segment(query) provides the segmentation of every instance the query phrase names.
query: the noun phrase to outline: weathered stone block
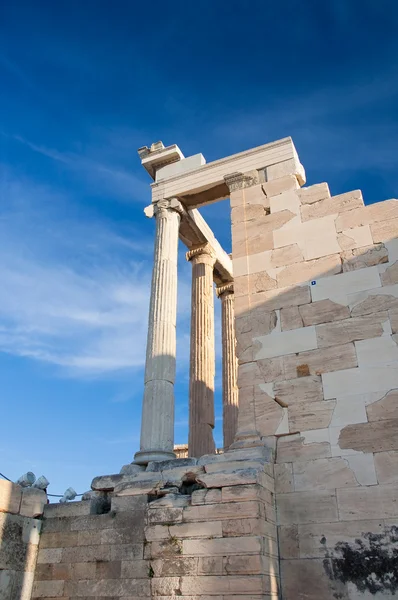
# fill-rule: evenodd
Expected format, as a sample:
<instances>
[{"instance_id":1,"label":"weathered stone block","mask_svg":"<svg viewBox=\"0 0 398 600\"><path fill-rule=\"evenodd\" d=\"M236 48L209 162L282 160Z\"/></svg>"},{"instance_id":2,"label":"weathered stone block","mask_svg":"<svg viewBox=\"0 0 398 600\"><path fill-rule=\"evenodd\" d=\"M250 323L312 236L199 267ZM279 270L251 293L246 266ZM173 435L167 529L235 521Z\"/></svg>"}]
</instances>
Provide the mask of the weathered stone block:
<instances>
[{"instance_id":1,"label":"weathered stone block","mask_svg":"<svg viewBox=\"0 0 398 600\"><path fill-rule=\"evenodd\" d=\"M306 438L298 433L295 434L278 438L277 449L277 463L281 463L294 462L298 460L307 460L331 457L331 450L329 442L313 442L313 441L306 443Z\"/></svg>"},{"instance_id":2,"label":"weathered stone block","mask_svg":"<svg viewBox=\"0 0 398 600\"><path fill-rule=\"evenodd\" d=\"M224 537L236 537L262 535L267 537L272 537L275 542L276 540L276 528L274 524L267 522L262 518L252 518L248 517L242 519L238 518L230 519L222 521L222 529Z\"/></svg>"},{"instance_id":3,"label":"weathered stone block","mask_svg":"<svg viewBox=\"0 0 398 600\"><path fill-rule=\"evenodd\" d=\"M44 532L41 536L40 546L40 550L47 548L62 548L73 547L78 545L78 532L60 532L48 533Z\"/></svg>"},{"instance_id":4,"label":"weathered stone block","mask_svg":"<svg viewBox=\"0 0 398 600\"><path fill-rule=\"evenodd\" d=\"M283 463L274 465L275 481L275 489L276 493L288 493L294 491L293 466L291 463Z\"/></svg>"},{"instance_id":5,"label":"weathered stone block","mask_svg":"<svg viewBox=\"0 0 398 600\"><path fill-rule=\"evenodd\" d=\"M290 265L295 264L304 260L303 254L297 243L295 243L272 250L270 257L270 265L274 268L280 267L284 267Z\"/></svg>"},{"instance_id":6,"label":"weathered stone block","mask_svg":"<svg viewBox=\"0 0 398 600\"><path fill-rule=\"evenodd\" d=\"M360 423L346 426L341 431L339 438L339 446L343 449L350 449L365 452L380 452L394 450L398 450L398 418L393 419L388 419L366 423Z\"/></svg>"},{"instance_id":7,"label":"weathered stone block","mask_svg":"<svg viewBox=\"0 0 398 600\"><path fill-rule=\"evenodd\" d=\"M323 183L317 184L297 190L297 194L302 204L313 204L326 199L326 198L330 198L330 193L328 184L325 182Z\"/></svg>"},{"instance_id":8,"label":"weathered stone block","mask_svg":"<svg viewBox=\"0 0 398 600\"><path fill-rule=\"evenodd\" d=\"M112 496L111 501L111 511L120 512L132 511L145 509L147 502L147 496L143 495L138 496Z\"/></svg>"},{"instance_id":9,"label":"weathered stone block","mask_svg":"<svg viewBox=\"0 0 398 600\"><path fill-rule=\"evenodd\" d=\"M260 576L236 576L224 575L223 577L213 576L185 577L181 577L181 592L186 595L199 594L209 594L213 596L217 594L262 594L265 590L265 585L264 578Z\"/></svg>"},{"instance_id":10,"label":"weathered stone block","mask_svg":"<svg viewBox=\"0 0 398 600\"><path fill-rule=\"evenodd\" d=\"M323 400L323 390L321 378L322 377L315 375L307 377L302 377L284 381L276 382L274 385L274 392L275 398L283 405L290 406L298 402L318 402Z\"/></svg>"},{"instance_id":11,"label":"weathered stone block","mask_svg":"<svg viewBox=\"0 0 398 600\"><path fill-rule=\"evenodd\" d=\"M148 524L153 524L160 523L158 524L181 522L183 517L183 507L173 507L169 508L165 507L166 508L150 508L147 515L148 519Z\"/></svg>"},{"instance_id":12,"label":"weathered stone block","mask_svg":"<svg viewBox=\"0 0 398 600\"><path fill-rule=\"evenodd\" d=\"M92 481L91 486L92 490L103 491L113 491L117 485L125 481L128 481L135 476L134 475L116 474L109 475L95 477Z\"/></svg>"},{"instance_id":13,"label":"weathered stone block","mask_svg":"<svg viewBox=\"0 0 398 600\"><path fill-rule=\"evenodd\" d=\"M286 191L293 190L298 190L299 186L296 176L291 174L289 174L279 178L269 181L262 183L262 188L265 194L269 197L276 196Z\"/></svg>"},{"instance_id":14,"label":"weathered stone block","mask_svg":"<svg viewBox=\"0 0 398 600\"><path fill-rule=\"evenodd\" d=\"M375 243L386 242L396 239L398 235L398 218L397 217L393 218L384 220L386 221L371 224L370 227L374 244ZM394 214L396 214L398 210L394 210ZM396 199L395 202L398 206L398 202Z\"/></svg>"},{"instance_id":15,"label":"weathered stone block","mask_svg":"<svg viewBox=\"0 0 398 600\"><path fill-rule=\"evenodd\" d=\"M338 521L338 515L336 497L335 493L321 490L315 490L310 492L295 492L287 494L279 494L277 500L277 508L280 524L285 525L316 522L329 522Z\"/></svg>"},{"instance_id":16,"label":"weathered stone block","mask_svg":"<svg viewBox=\"0 0 398 600\"><path fill-rule=\"evenodd\" d=\"M222 530L221 521L215 521L211 522L191 523L183 523L175 525L170 525L169 529L171 537L182 538L215 538L222 537Z\"/></svg>"},{"instance_id":17,"label":"weathered stone block","mask_svg":"<svg viewBox=\"0 0 398 600\"><path fill-rule=\"evenodd\" d=\"M306 462L300 462L294 463L293 467L295 487L295 491L303 491L328 489L332 489L344 487L354 487L358 486L358 482L347 461L341 458L330 458L314 460Z\"/></svg>"},{"instance_id":18,"label":"weathered stone block","mask_svg":"<svg viewBox=\"0 0 398 600\"><path fill-rule=\"evenodd\" d=\"M64 588L64 581L35 581L33 585L32 598L59 598L63 596Z\"/></svg>"},{"instance_id":19,"label":"weathered stone block","mask_svg":"<svg viewBox=\"0 0 398 600\"><path fill-rule=\"evenodd\" d=\"M336 227L337 231L341 231L355 227L366 225L374 226L374 224L385 221L391 221L398 216L398 200L387 200L389 201L380 202L340 214L336 221ZM374 240L374 242L383 240Z\"/></svg>"},{"instance_id":20,"label":"weathered stone block","mask_svg":"<svg viewBox=\"0 0 398 600\"><path fill-rule=\"evenodd\" d=\"M38 554L37 563L39 564L56 563L60 563L62 559L62 548L53 548L49 549L40 547Z\"/></svg>"},{"instance_id":21,"label":"weathered stone block","mask_svg":"<svg viewBox=\"0 0 398 600\"><path fill-rule=\"evenodd\" d=\"M244 468L240 469L237 469L231 472L207 473L198 477L198 482L203 484L207 488L217 488L227 486L241 485L254 484L258 482L258 474L259 476L258 468Z\"/></svg>"},{"instance_id":22,"label":"weathered stone block","mask_svg":"<svg viewBox=\"0 0 398 600\"><path fill-rule=\"evenodd\" d=\"M345 488L337 490L337 499L340 518L343 521L391 518L398 516L398 486L394 484L352 488Z\"/></svg>"},{"instance_id":23,"label":"weathered stone block","mask_svg":"<svg viewBox=\"0 0 398 600\"><path fill-rule=\"evenodd\" d=\"M337 238L340 246L343 251L350 250L357 248L361 248L366 246L370 246L373 244L373 240L370 229L369 224L364 226L356 227L343 231L339 233Z\"/></svg>"},{"instance_id":24,"label":"weathered stone block","mask_svg":"<svg viewBox=\"0 0 398 600\"><path fill-rule=\"evenodd\" d=\"M280 287L277 289L259 293L254 295L250 299L250 310L257 307L263 311L265 306L268 312L282 308L286 306L299 306L307 303L311 301L311 293L308 285L304 284L293 285L283 288ZM245 314L249 309L248 305L244 307ZM235 308L238 303L238 297L235 301Z\"/></svg>"},{"instance_id":25,"label":"weathered stone block","mask_svg":"<svg viewBox=\"0 0 398 600\"><path fill-rule=\"evenodd\" d=\"M324 400L320 402L296 402L289 407L289 426L291 431L300 431L327 428L330 424L334 409L336 405L336 400Z\"/></svg>"},{"instance_id":26,"label":"weathered stone block","mask_svg":"<svg viewBox=\"0 0 398 600\"><path fill-rule=\"evenodd\" d=\"M284 526L280 526L278 529L278 536L280 555L280 559L298 558L300 557L299 542L298 531L298 527L297 523L292 525Z\"/></svg>"},{"instance_id":27,"label":"weathered stone block","mask_svg":"<svg viewBox=\"0 0 398 600\"><path fill-rule=\"evenodd\" d=\"M370 422L375 421L382 421L392 419L397 416L398 398L398 390L393 390L389 392L379 400L371 404L369 404L366 408L367 415Z\"/></svg>"},{"instance_id":28,"label":"weathered stone block","mask_svg":"<svg viewBox=\"0 0 398 600\"><path fill-rule=\"evenodd\" d=\"M366 299L355 304L351 311L351 316L362 316L371 314L379 312L379 311L394 310L398 309L398 299L395 295L389 294L370 294Z\"/></svg>"},{"instance_id":29,"label":"weathered stone block","mask_svg":"<svg viewBox=\"0 0 398 600\"><path fill-rule=\"evenodd\" d=\"M388 252L383 243L357 249L348 250L341 253L342 262L343 264L343 272L348 272L389 262L388 261Z\"/></svg>"},{"instance_id":30,"label":"weathered stone block","mask_svg":"<svg viewBox=\"0 0 398 600\"><path fill-rule=\"evenodd\" d=\"M53 504L46 504L44 507L44 516L46 519L66 517L81 516L92 514L90 501L81 501L79 502L71 502L60 504L61 503Z\"/></svg>"},{"instance_id":31,"label":"weathered stone block","mask_svg":"<svg viewBox=\"0 0 398 600\"><path fill-rule=\"evenodd\" d=\"M387 452L379 452L374 455L374 459L378 482L381 484L398 484L398 451L391 451Z\"/></svg>"},{"instance_id":32,"label":"weathered stone block","mask_svg":"<svg viewBox=\"0 0 398 600\"><path fill-rule=\"evenodd\" d=\"M281 561L281 585L284 600L333 600L337 598L344 600L349 600L345 590L345 585L340 581L329 577L328 573L334 573L329 559L323 560L301 560L285 560Z\"/></svg>"},{"instance_id":33,"label":"weathered stone block","mask_svg":"<svg viewBox=\"0 0 398 600\"><path fill-rule=\"evenodd\" d=\"M277 275L277 282L279 288L307 282L312 280L330 276L336 274L341 273L342 269L341 259L339 254L332 254L332 255L303 262L288 266L279 271Z\"/></svg>"},{"instance_id":34,"label":"weathered stone block","mask_svg":"<svg viewBox=\"0 0 398 600\"><path fill-rule=\"evenodd\" d=\"M22 488L18 485L12 482L2 479L0 481L0 512L6 512L14 514L18 514L20 509L22 494Z\"/></svg>"},{"instance_id":35,"label":"weathered stone block","mask_svg":"<svg viewBox=\"0 0 398 600\"><path fill-rule=\"evenodd\" d=\"M325 216L344 212L363 207L364 205L361 190L354 190L354 191L331 197L332 198L326 198L317 202L302 206L301 213L303 222L314 219L317 219Z\"/></svg>"},{"instance_id":36,"label":"weathered stone block","mask_svg":"<svg viewBox=\"0 0 398 600\"><path fill-rule=\"evenodd\" d=\"M299 307L287 307L281 309L280 315L281 321L281 327L282 331L300 328L304 326L302 317L299 311Z\"/></svg>"},{"instance_id":37,"label":"weathered stone block","mask_svg":"<svg viewBox=\"0 0 398 600\"><path fill-rule=\"evenodd\" d=\"M194 522L203 521L224 520L235 518L239 514L239 518L254 518L260 515L260 507L258 502L249 502L225 503L212 505L196 506L187 507L184 511L183 518L184 522Z\"/></svg>"},{"instance_id":38,"label":"weathered stone block","mask_svg":"<svg viewBox=\"0 0 398 600\"><path fill-rule=\"evenodd\" d=\"M153 570L154 576L155 578L187 575L196 575L198 568L198 557L190 557L174 556L171 558L153 559L150 564Z\"/></svg>"},{"instance_id":39,"label":"weathered stone block","mask_svg":"<svg viewBox=\"0 0 398 600\"><path fill-rule=\"evenodd\" d=\"M373 315L353 318L326 324L316 326L316 334L319 348L324 348L330 346L334 346L343 344L347 344L354 341L363 340L382 336L384 332L383 323L388 320L388 314L385 310Z\"/></svg>"},{"instance_id":40,"label":"weathered stone block","mask_svg":"<svg viewBox=\"0 0 398 600\"><path fill-rule=\"evenodd\" d=\"M318 349L285 356L283 360L284 364L284 370L286 379L291 379L301 376L302 371L307 375L314 375L347 369L351 369L358 366L357 358L355 348L353 343L342 345L338 345L331 347ZM299 368L305 364L309 369L305 371Z\"/></svg>"},{"instance_id":41,"label":"weathered stone block","mask_svg":"<svg viewBox=\"0 0 398 600\"><path fill-rule=\"evenodd\" d=\"M22 492L22 497L20 509L20 514L23 516L36 518L43 514L44 507L47 502L47 497L46 493L42 490L33 488L24 488Z\"/></svg>"},{"instance_id":42,"label":"weathered stone block","mask_svg":"<svg viewBox=\"0 0 398 600\"><path fill-rule=\"evenodd\" d=\"M380 275L382 283L383 286L392 285L398 284L398 261L396 261L383 272Z\"/></svg>"}]
</instances>

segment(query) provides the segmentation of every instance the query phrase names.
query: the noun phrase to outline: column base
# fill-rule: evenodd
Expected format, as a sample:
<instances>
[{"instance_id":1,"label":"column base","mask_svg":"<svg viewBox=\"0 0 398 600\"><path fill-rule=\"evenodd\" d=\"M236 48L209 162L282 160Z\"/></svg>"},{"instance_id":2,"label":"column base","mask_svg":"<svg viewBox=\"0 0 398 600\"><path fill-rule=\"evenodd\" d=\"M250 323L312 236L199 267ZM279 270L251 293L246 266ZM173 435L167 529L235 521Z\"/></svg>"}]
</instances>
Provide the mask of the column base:
<instances>
[{"instance_id":1,"label":"column base","mask_svg":"<svg viewBox=\"0 0 398 600\"><path fill-rule=\"evenodd\" d=\"M155 450L143 450L138 452L134 456L134 463L138 465L146 465L152 461L162 461L169 460L177 458L176 457L175 453L171 451Z\"/></svg>"},{"instance_id":2,"label":"column base","mask_svg":"<svg viewBox=\"0 0 398 600\"><path fill-rule=\"evenodd\" d=\"M228 450L230 450L260 446L264 446L265 442L261 438L260 434L256 429L251 431L239 432L236 434L234 442L229 446Z\"/></svg>"}]
</instances>

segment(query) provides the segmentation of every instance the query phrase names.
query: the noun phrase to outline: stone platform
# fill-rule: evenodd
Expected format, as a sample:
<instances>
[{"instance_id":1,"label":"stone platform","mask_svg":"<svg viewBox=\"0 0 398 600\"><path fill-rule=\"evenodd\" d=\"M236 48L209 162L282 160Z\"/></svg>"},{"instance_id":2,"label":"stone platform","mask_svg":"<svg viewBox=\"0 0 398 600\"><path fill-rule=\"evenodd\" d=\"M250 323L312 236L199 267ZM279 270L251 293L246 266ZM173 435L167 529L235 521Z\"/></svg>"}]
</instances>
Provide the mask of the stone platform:
<instances>
[{"instance_id":1,"label":"stone platform","mask_svg":"<svg viewBox=\"0 0 398 600\"><path fill-rule=\"evenodd\" d=\"M94 599L170 598L178 595L184 599L249 600L278 599L279 579L272 451L264 446L243 450L233 450L221 455L209 455L196 459L179 459L149 464L146 470L135 473L98 477L93 480L94 495L90 500L64 505L46 506L34 587L33 598Z\"/></svg>"}]
</instances>

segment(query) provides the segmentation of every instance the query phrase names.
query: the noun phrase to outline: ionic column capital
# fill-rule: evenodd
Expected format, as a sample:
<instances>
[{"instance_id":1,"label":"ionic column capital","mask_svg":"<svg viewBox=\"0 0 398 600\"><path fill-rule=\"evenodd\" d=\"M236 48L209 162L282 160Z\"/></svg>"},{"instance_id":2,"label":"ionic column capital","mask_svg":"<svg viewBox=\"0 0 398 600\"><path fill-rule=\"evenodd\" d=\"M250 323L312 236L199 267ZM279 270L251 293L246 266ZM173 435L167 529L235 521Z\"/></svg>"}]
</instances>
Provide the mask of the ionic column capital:
<instances>
[{"instance_id":1,"label":"ionic column capital","mask_svg":"<svg viewBox=\"0 0 398 600\"><path fill-rule=\"evenodd\" d=\"M234 287L233 282L229 282L227 283L221 284L217 286L216 287L215 289L217 297L221 299L221 300L227 296L230 296L234 294Z\"/></svg>"},{"instance_id":2,"label":"ionic column capital","mask_svg":"<svg viewBox=\"0 0 398 600\"><path fill-rule=\"evenodd\" d=\"M180 201L176 198L172 198L170 199L163 199L144 208L144 212L147 217L151 218L154 216L158 216L165 217L171 211L176 211L181 217L185 211L184 207Z\"/></svg>"},{"instance_id":3,"label":"ionic column capital","mask_svg":"<svg viewBox=\"0 0 398 600\"><path fill-rule=\"evenodd\" d=\"M186 253L186 258L188 262L192 261L196 264L204 263L213 267L216 261L216 256L213 250L209 244L205 244L195 248L193 248Z\"/></svg>"},{"instance_id":4,"label":"ionic column capital","mask_svg":"<svg viewBox=\"0 0 398 600\"><path fill-rule=\"evenodd\" d=\"M231 192L245 188L250 187L259 183L259 177L257 171L252 171L248 173L235 172L224 176L224 180L230 191Z\"/></svg>"}]
</instances>

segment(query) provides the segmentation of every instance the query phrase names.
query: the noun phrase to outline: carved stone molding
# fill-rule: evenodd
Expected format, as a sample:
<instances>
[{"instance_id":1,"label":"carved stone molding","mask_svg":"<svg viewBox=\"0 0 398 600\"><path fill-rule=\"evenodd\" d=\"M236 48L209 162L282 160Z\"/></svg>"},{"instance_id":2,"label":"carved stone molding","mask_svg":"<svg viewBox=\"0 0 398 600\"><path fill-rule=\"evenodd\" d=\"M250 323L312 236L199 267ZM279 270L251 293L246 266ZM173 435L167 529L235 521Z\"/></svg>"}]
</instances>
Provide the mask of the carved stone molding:
<instances>
[{"instance_id":1,"label":"carved stone molding","mask_svg":"<svg viewBox=\"0 0 398 600\"><path fill-rule=\"evenodd\" d=\"M163 199L144 208L144 214L149 218L151 218L162 212L172 210L176 211L181 217L186 213L185 209L182 203L176 198L169 199Z\"/></svg>"},{"instance_id":2,"label":"carved stone molding","mask_svg":"<svg viewBox=\"0 0 398 600\"><path fill-rule=\"evenodd\" d=\"M225 293L225 295L234 293L234 289L233 282L227 282L229 283L222 284L217 286L215 291L218 298L221 298Z\"/></svg>"},{"instance_id":3,"label":"carved stone molding","mask_svg":"<svg viewBox=\"0 0 398 600\"><path fill-rule=\"evenodd\" d=\"M214 265L216 258L215 252L209 244L204 244L206 245L199 246L190 250L186 254L186 258L188 262L196 258L196 262L209 262L209 258Z\"/></svg>"},{"instance_id":4,"label":"carved stone molding","mask_svg":"<svg viewBox=\"0 0 398 600\"><path fill-rule=\"evenodd\" d=\"M248 173L235 172L231 174L224 176L224 180L230 191L231 192L253 186L259 183L259 179L257 171L252 171L250 174Z\"/></svg>"}]
</instances>

